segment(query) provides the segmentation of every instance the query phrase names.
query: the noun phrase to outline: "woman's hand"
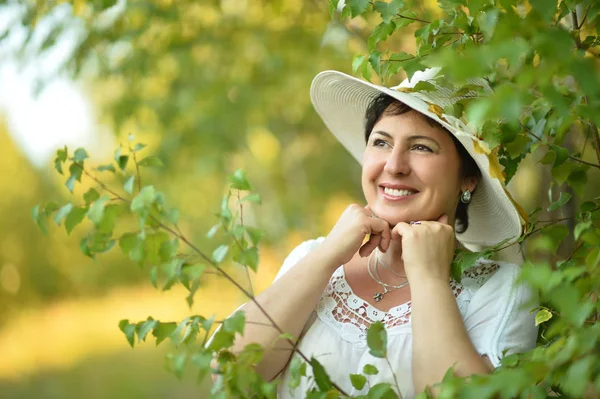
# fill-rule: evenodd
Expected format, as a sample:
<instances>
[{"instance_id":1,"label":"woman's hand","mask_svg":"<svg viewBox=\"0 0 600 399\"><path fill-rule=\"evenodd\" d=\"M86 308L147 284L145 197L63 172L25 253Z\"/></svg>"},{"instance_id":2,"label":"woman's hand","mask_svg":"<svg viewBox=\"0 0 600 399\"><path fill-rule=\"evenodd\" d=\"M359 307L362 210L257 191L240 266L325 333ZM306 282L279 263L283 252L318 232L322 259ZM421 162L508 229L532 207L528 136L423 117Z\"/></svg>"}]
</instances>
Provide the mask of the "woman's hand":
<instances>
[{"instance_id":1,"label":"woman's hand","mask_svg":"<svg viewBox=\"0 0 600 399\"><path fill-rule=\"evenodd\" d=\"M361 256L365 257L378 247L384 252L388 249L391 237L390 225L385 221L376 217L370 209L356 204L351 204L343 213L320 247L329 252L338 266L349 262L358 251ZM363 244L366 235L370 235L368 241Z\"/></svg>"},{"instance_id":2,"label":"woman's hand","mask_svg":"<svg viewBox=\"0 0 600 399\"><path fill-rule=\"evenodd\" d=\"M392 231L392 240L401 239L402 245L402 256L407 277L411 284L418 280L429 279L437 279L447 282L450 276L450 266L453 258L455 245L455 237L453 228L448 223L448 217L444 214L436 221L420 221L415 224L401 223L397 224Z\"/></svg>"}]
</instances>

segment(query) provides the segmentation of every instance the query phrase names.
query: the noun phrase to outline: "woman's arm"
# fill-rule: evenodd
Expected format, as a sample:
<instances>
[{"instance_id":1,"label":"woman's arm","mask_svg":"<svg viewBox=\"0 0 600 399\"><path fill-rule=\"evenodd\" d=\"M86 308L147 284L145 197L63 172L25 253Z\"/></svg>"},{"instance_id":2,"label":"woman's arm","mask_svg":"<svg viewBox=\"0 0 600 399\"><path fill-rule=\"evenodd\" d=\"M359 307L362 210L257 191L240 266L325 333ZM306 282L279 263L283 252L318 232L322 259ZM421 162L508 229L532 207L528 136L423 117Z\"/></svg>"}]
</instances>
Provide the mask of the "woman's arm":
<instances>
[{"instance_id":1,"label":"woman's arm","mask_svg":"<svg viewBox=\"0 0 600 399\"><path fill-rule=\"evenodd\" d=\"M298 337L315 307L333 272L338 266L335 260L323 245L319 245L265 291L256 297L256 300L282 331ZM292 353L292 347L287 341L277 338L281 333L273 327L269 327L263 324L272 324L269 320L254 302L249 302L240 309L246 313L246 323L244 335L237 338L232 350L239 353L248 343L258 343L266 349L262 360L256 367L257 371L268 381L278 375L287 363Z\"/></svg>"},{"instance_id":2,"label":"woman's arm","mask_svg":"<svg viewBox=\"0 0 600 399\"><path fill-rule=\"evenodd\" d=\"M483 374L491 372L493 368L489 360L479 355L472 343L465 327L452 290L447 280L439 279L424 279L411 281L413 350L412 355L412 373L415 392L422 392L426 387L441 382L445 373L450 367L454 367L454 373L458 376L468 376L474 374Z\"/></svg>"},{"instance_id":3,"label":"woman's arm","mask_svg":"<svg viewBox=\"0 0 600 399\"><path fill-rule=\"evenodd\" d=\"M388 249L391 236L389 226L385 221L373 217L369 208L353 204L346 209L325 240L307 255L263 293L256 297L256 301L275 322L282 331L298 337L309 318L334 271L341 265L351 260L357 252L362 256L367 256L378 246L384 251ZM285 366L292 352L292 346L285 340L274 341L282 333L274 328L259 324L271 324L269 320L254 302L249 302L241 308L246 314L246 326L244 336L237 338L232 351L241 351L244 346L250 343L259 343L266 349L263 359L255 368L265 379L270 380L279 374ZM370 239L363 242L368 234Z\"/></svg>"}]
</instances>

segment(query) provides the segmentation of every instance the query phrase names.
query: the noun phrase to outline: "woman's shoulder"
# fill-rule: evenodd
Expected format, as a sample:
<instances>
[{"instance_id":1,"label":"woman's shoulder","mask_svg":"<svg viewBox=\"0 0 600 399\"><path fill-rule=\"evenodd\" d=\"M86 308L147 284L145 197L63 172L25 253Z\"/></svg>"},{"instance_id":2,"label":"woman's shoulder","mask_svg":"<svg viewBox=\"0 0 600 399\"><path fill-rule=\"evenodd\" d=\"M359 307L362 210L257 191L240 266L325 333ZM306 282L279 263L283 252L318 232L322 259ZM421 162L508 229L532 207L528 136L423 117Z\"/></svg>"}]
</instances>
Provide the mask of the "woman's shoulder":
<instances>
[{"instance_id":1,"label":"woman's shoulder","mask_svg":"<svg viewBox=\"0 0 600 399\"><path fill-rule=\"evenodd\" d=\"M462 275L462 283L472 286L472 288L477 288L481 287L489 282L502 283L505 285L510 285L515 284L520 268L517 264L501 261L481 258L476 261L474 266L465 270Z\"/></svg>"},{"instance_id":2,"label":"woman's shoulder","mask_svg":"<svg viewBox=\"0 0 600 399\"><path fill-rule=\"evenodd\" d=\"M275 281L283 275L293 267L297 263L322 243L325 237L318 237L318 238L306 240L297 245L288 255L285 259L280 269L275 278Z\"/></svg>"},{"instance_id":3,"label":"woman's shoulder","mask_svg":"<svg viewBox=\"0 0 600 399\"><path fill-rule=\"evenodd\" d=\"M473 267L464 272L461 283L463 287L471 292L471 299L476 302L515 303L526 302L535 297L535 293L529 285L519 279L521 267L513 263L502 261L479 259Z\"/></svg>"}]
</instances>

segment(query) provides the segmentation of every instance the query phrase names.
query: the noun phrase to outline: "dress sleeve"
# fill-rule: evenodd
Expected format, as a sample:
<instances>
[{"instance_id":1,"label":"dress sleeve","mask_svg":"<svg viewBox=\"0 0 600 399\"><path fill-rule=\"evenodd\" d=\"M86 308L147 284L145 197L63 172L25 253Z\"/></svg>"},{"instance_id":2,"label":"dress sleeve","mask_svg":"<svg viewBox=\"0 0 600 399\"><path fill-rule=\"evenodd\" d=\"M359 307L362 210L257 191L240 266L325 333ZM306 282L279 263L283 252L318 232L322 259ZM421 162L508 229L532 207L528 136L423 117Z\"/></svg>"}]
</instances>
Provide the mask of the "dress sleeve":
<instances>
[{"instance_id":1,"label":"dress sleeve","mask_svg":"<svg viewBox=\"0 0 600 399\"><path fill-rule=\"evenodd\" d=\"M486 355L495 367L499 366L500 360L504 355L519 352L524 352L535 347L538 329L535 325L535 314L530 311L537 306L538 302L537 296L529 286L516 282L519 271L519 266L508 263L498 262L500 267L473 295L467 309L464 321L469 335L477 351L482 355Z\"/></svg>"},{"instance_id":2,"label":"dress sleeve","mask_svg":"<svg viewBox=\"0 0 600 399\"><path fill-rule=\"evenodd\" d=\"M315 248L324 240L324 236L316 239L305 241L292 250L284 261L273 282L277 281L278 279L286 273L302 259Z\"/></svg>"}]
</instances>

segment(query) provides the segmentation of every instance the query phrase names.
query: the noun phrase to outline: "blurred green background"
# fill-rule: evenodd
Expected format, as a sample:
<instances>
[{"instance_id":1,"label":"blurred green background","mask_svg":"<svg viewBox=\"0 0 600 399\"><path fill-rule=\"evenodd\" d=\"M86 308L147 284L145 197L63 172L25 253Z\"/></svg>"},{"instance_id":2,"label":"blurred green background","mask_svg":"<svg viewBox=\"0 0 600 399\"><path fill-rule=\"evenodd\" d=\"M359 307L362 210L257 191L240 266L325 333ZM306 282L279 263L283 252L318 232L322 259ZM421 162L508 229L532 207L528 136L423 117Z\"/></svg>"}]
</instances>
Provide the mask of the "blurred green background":
<instances>
[{"instance_id":1,"label":"blurred green background","mask_svg":"<svg viewBox=\"0 0 600 399\"><path fill-rule=\"evenodd\" d=\"M204 235L213 224L226 186L226 175L243 167L264 203L245 214L246 223L265 229L259 272L252 276L256 293L268 286L288 251L303 240L325 234L350 202L361 202L360 168L327 131L311 106L308 94L312 77L321 70L334 69L350 72L352 56L365 51L370 20L335 21L330 18L327 0L252 0L188 1L179 0L87 1L42 2L0 1L0 167L4 171L0 184L0 384L0 398L176 398L203 397L204 388L189 374L181 382L164 369L167 346L156 349L151 341L132 350L117 326L120 319L141 320L150 315L159 320L180 320L191 314L226 316L245 299L225 282L208 275L192 309L187 307L183 288L161 293L150 286L147 270L141 270L123 258L118 248L94 261L79 252L82 227L67 237L63 230L52 224L49 236L41 233L30 218L30 209L45 200L70 201L72 196L63 185L66 178L53 171L53 151L66 144L86 147L96 165L108 162L119 145L127 146L129 134L148 146L141 155L156 154L162 158L166 167L143 174L144 182L152 182L182 214L182 230L207 253L215 246ZM528 157L509 188L527 210L547 204L549 171ZM413 24L389 44L409 52L414 49ZM437 15L435 0L421 1L416 11L430 19ZM584 198L600 195L595 170ZM123 183L113 177L100 176L118 188ZM85 180L76 193L91 187ZM590 148L583 159L593 159ZM246 278L231 266L242 282Z\"/></svg>"}]
</instances>

